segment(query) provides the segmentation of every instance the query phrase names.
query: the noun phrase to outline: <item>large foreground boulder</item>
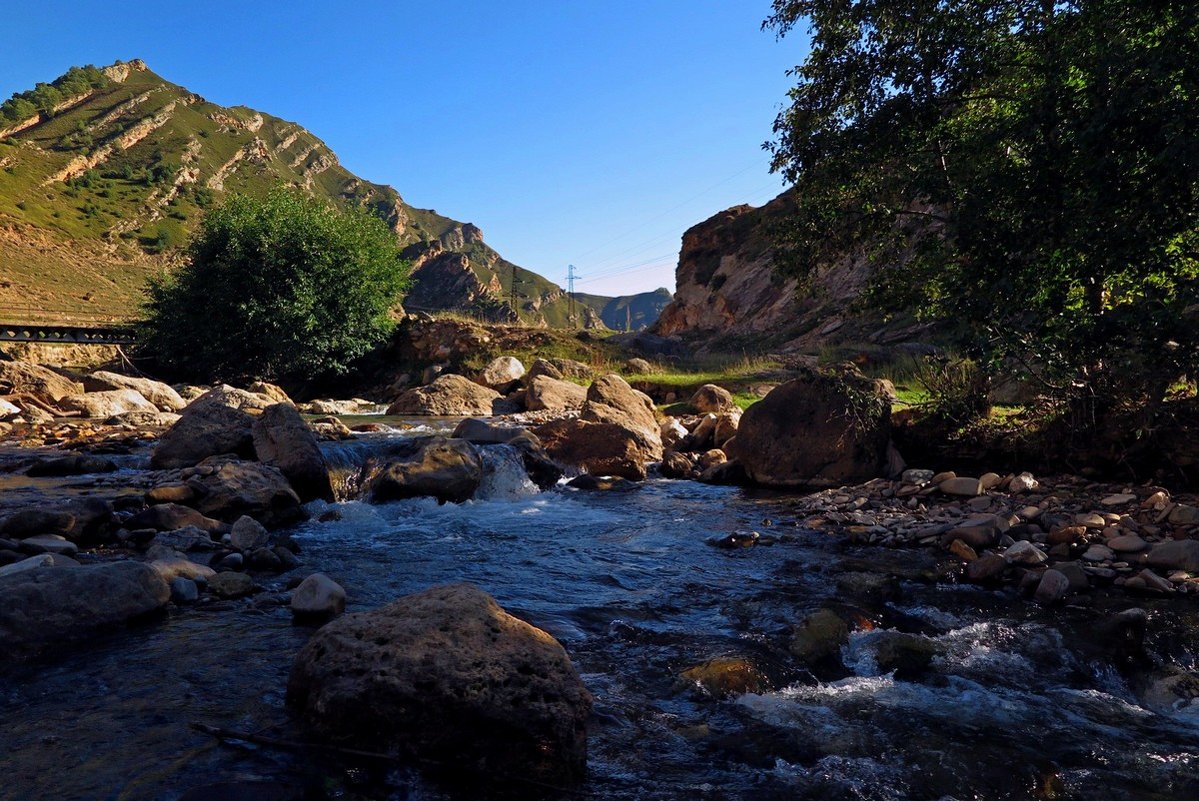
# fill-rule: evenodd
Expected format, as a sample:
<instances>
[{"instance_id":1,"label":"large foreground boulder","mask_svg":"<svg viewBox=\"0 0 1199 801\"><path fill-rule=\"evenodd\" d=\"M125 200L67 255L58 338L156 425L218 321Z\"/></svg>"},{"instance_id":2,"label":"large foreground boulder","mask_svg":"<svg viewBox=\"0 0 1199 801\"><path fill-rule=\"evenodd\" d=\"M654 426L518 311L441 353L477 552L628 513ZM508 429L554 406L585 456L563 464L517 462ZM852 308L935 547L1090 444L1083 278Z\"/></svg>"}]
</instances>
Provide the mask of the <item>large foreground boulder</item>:
<instances>
[{"instance_id":1,"label":"large foreground boulder","mask_svg":"<svg viewBox=\"0 0 1199 801\"><path fill-rule=\"evenodd\" d=\"M211 456L230 454L248 458L254 455L252 428L255 419L245 412L213 401L197 405L198 401L187 408L177 422L161 436L151 456L151 467L155 469L175 469L193 466Z\"/></svg>"},{"instance_id":2,"label":"large foreground boulder","mask_svg":"<svg viewBox=\"0 0 1199 801\"><path fill-rule=\"evenodd\" d=\"M83 384L87 393L127 389L135 391L161 411L179 412L187 405L185 400L171 387L167 384L149 379L129 376L107 371L98 371L84 377Z\"/></svg>"},{"instance_id":3,"label":"large foreground boulder","mask_svg":"<svg viewBox=\"0 0 1199 801\"><path fill-rule=\"evenodd\" d=\"M552 636L506 613L488 594L470 584L454 584L407 596L375 611L348 615L321 628L298 654L288 685L288 700L310 726L323 736L377 750L396 746L422 757L492 772L552 781L580 779L586 762L586 722L593 702L562 647Z\"/></svg>"},{"instance_id":4,"label":"large foreground boulder","mask_svg":"<svg viewBox=\"0 0 1199 801\"><path fill-rule=\"evenodd\" d=\"M431 384L409 390L400 396L387 410L388 415L469 416L498 414L497 406L503 406L501 394L459 375L448 374L437 377Z\"/></svg>"},{"instance_id":5,"label":"large foreground boulder","mask_svg":"<svg viewBox=\"0 0 1199 801\"><path fill-rule=\"evenodd\" d=\"M461 502L470 499L478 488L483 476L483 461L476 448L468 440L433 437L417 443L417 449L409 455L400 457L388 463L373 480L370 487L370 498L374 503L415 497L432 496L443 502Z\"/></svg>"},{"instance_id":6,"label":"large foreground boulder","mask_svg":"<svg viewBox=\"0 0 1199 801\"><path fill-rule=\"evenodd\" d=\"M138 391L131 389L115 389L68 396L61 398L56 405L65 412L76 412L86 418L103 420L130 412L158 412L157 407L141 395Z\"/></svg>"},{"instance_id":7,"label":"large foreground boulder","mask_svg":"<svg viewBox=\"0 0 1199 801\"><path fill-rule=\"evenodd\" d=\"M31 395L43 404L52 406L60 399L67 396L81 394L84 390L82 385L40 365L18 361L0 361L0 395Z\"/></svg>"},{"instance_id":8,"label":"large foreground boulder","mask_svg":"<svg viewBox=\"0 0 1199 801\"><path fill-rule=\"evenodd\" d=\"M40 646L87 636L102 628L122 623L157 610L168 602L171 593L165 579L150 565L134 562L116 562L86 566L42 567L0 577L0 656L17 654Z\"/></svg>"},{"instance_id":9,"label":"large foreground boulder","mask_svg":"<svg viewBox=\"0 0 1199 801\"><path fill-rule=\"evenodd\" d=\"M810 370L799 377L780 385L743 414L736 436L724 446L730 457L738 461L752 482L772 487L826 486L856 483L885 475L890 437L890 397L884 383L866 378L854 370L839 374Z\"/></svg>"},{"instance_id":10,"label":"large foreground boulder","mask_svg":"<svg viewBox=\"0 0 1199 801\"><path fill-rule=\"evenodd\" d=\"M561 411L581 409L587 400L587 389L579 385L545 375L538 375L528 382L526 397L526 407L528 411Z\"/></svg>"},{"instance_id":11,"label":"large foreground boulder","mask_svg":"<svg viewBox=\"0 0 1199 801\"><path fill-rule=\"evenodd\" d=\"M187 484L198 496L189 504L203 515L232 524L245 514L270 528L277 528L301 521L307 518L299 497L281 471L276 467L260 463L234 460L216 460L201 467L216 467L213 471L189 478Z\"/></svg>"},{"instance_id":12,"label":"large foreground boulder","mask_svg":"<svg viewBox=\"0 0 1199 801\"><path fill-rule=\"evenodd\" d=\"M286 477L303 502L319 499L333 502L334 496L327 464L314 434L293 404L281 402L266 409L252 425L252 436L256 455L260 461L276 466Z\"/></svg>"}]
</instances>

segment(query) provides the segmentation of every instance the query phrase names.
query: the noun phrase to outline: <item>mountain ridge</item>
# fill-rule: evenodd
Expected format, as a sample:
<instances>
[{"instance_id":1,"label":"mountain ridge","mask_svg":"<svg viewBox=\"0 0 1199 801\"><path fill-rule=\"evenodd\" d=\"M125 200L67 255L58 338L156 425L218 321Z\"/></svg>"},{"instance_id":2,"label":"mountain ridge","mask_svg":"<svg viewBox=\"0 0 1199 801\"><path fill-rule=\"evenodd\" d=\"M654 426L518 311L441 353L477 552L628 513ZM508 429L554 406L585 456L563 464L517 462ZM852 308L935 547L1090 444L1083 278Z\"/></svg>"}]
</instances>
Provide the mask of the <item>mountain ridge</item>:
<instances>
[{"instance_id":1,"label":"mountain ridge","mask_svg":"<svg viewBox=\"0 0 1199 801\"><path fill-rule=\"evenodd\" d=\"M326 143L301 125L245 106L220 106L153 73L143 61L136 59L103 67L73 68L55 81L15 95L0 106L0 307L36 307L63 316L129 316L135 312L141 287L150 276L169 269L205 210L231 190L259 196L282 182L343 205L368 208L392 227L413 267L414 288L405 302L426 310L450 310L494 320L552 326L569 326L566 293L548 278L509 262L483 241L481 228L411 205L391 186L367 181L346 169ZM588 296L575 324L599 327L604 306L622 299ZM513 281L518 312L512 310Z\"/></svg>"}]
</instances>

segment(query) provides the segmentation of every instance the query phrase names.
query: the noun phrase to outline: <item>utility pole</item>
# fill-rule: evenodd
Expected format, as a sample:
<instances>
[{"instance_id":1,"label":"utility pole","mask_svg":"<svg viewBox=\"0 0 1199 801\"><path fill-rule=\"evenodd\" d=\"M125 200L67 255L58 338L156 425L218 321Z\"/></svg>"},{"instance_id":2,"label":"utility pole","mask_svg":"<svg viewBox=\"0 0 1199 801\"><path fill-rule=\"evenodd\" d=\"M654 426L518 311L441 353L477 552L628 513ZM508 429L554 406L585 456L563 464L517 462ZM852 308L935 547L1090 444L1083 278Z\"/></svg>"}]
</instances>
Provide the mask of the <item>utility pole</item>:
<instances>
[{"instance_id":1,"label":"utility pole","mask_svg":"<svg viewBox=\"0 0 1199 801\"><path fill-rule=\"evenodd\" d=\"M575 279L579 277L575 272L575 265L568 265L567 285L569 318L574 327L576 324L576 316L574 290Z\"/></svg>"},{"instance_id":2,"label":"utility pole","mask_svg":"<svg viewBox=\"0 0 1199 801\"><path fill-rule=\"evenodd\" d=\"M510 286L509 303L511 309L516 317L518 324L521 320L519 310L517 288L518 282L516 270L513 268Z\"/></svg>"}]
</instances>

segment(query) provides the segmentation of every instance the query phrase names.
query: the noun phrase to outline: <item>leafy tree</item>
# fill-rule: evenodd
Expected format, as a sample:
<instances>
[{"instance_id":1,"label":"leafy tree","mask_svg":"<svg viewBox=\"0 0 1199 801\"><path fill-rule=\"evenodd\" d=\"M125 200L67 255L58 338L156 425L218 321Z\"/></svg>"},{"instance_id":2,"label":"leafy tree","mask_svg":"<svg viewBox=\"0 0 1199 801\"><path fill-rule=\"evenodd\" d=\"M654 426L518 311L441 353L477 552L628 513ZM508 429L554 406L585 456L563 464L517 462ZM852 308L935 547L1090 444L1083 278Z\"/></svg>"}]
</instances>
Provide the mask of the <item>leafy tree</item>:
<instances>
[{"instance_id":1,"label":"leafy tree","mask_svg":"<svg viewBox=\"0 0 1199 801\"><path fill-rule=\"evenodd\" d=\"M1020 358L1050 386L1074 397L1158 400L1179 375L1199 373L1199 335L1195 319L1199 290L1199 9L1194 0L1141 3L1125 0L777 0L765 25L784 37L799 26L810 32L811 48L770 142L775 168L796 184L797 213L786 228L784 269L805 279L836 254L859 253L875 264L874 302L952 323L975 355Z\"/></svg>"},{"instance_id":2,"label":"leafy tree","mask_svg":"<svg viewBox=\"0 0 1199 801\"><path fill-rule=\"evenodd\" d=\"M0 105L0 117L9 122L21 122L38 114L49 116L52 112L53 107L65 99L77 96L96 88L107 86L110 82L101 70L91 65L81 67L72 67L64 74L50 84L40 83L32 90L15 94L11 98Z\"/></svg>"},{"instance_id":3,"label":"leafy tree","mask_svg":"<svg viewBox=\"0 0 1199 801\"><path fill-rule=\"evenodd\" d=\"M400 259L396 238L381 220L362 210L345 210L281 187L262 200L240 195L230 196L223 205L209 212L191 241L185 265L175 273L151 283L141 330L141 347L166 366L196 379L295 378L338 373L388 335L393 326L388 313L407 285L408 265Z\"/></svg>"}]
</instances>

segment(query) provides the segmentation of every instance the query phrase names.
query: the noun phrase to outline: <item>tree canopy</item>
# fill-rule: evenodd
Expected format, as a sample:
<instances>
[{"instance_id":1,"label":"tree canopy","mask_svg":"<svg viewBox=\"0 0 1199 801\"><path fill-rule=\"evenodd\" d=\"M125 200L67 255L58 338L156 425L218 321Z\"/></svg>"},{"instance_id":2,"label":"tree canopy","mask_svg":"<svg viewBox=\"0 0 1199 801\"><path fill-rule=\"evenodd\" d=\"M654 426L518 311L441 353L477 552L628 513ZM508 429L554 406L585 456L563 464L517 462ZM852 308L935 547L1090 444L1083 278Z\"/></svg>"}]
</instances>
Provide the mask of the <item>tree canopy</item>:
<instances>
[{"instance_id":1,"label":"tree canopy","mask_svg":"<svg viewBox=\"0 0 1199 801\"><path fill-rule=\"evenodd\" d=\"M301 378L345 372L351 362L385 338L394 327L389 312L407 286L408 264L400 259L396 237L381 220L361 209L344 210L291 189L276 189L264 200L236 194L208 213L190 243L185 264L178 271L151 283L140 334L141 348L167 368L194 379Z\"/></svg>"},{"instance_id":2,"label":"tree canopy","mask_svg":"<svg viewBox=\"0 0 1199 801\"><path fill-rule=\"evenodd\" d=\"M72 67L64 74L51 83L38 83L33 90L17 93L0 105L0 121L13 122L21 122L37 114L50 117L55 106L64 101L109 84L109 80L101 70L91 65L80 67Z\"/></svg>"},{"instance_id":3,"label":"tree canopy","mask_svg":"<svg viewBox=\"0 0 1199 801\"><path fill-rule=\"evenodd\" d=\"M1159 393L1180 375L1199 367L1199 77L1199 5L1190 0L1145 3L1110 0L775 0L774 13L764 24L782 36L806 27L812 45L770 142L775 168L796 184L799 210L787 229L785 269L804 278L837 252L867 255L876 265L873 301L952 323L971 348L987 356L1021 355L1045 369L1047 380L1093 392L1130 379L1144 392Z\"/></svg>"}]
</instances>

